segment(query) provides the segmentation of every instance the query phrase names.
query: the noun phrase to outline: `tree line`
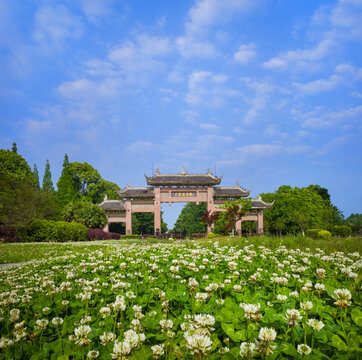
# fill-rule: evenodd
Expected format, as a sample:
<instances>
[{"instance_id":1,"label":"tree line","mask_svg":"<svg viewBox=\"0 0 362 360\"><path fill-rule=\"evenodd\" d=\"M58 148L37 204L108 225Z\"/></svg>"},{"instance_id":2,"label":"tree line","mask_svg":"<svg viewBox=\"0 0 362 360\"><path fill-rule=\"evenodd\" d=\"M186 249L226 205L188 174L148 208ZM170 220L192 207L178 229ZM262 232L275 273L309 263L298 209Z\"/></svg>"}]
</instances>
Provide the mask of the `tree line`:
<instances>
[{"instance_id":1,"label":"tree line","mask_svg":"<svg viewBox=\"0 0 362 360\"><path fill-rule=\"evenodd\" d=\"M58 221L62 220L70 222L74 221L82 224L90 228L103 228L106 223L106 214L97 204L101 203L106 195L109 200L119 200L118 192L120 188L117 184L104 179L96 169L86 162L70 162L69 157L65 153L61 174L56 184L56 190L53 182L49 160L46 161L43 179L40 183L38 168L36 164L31 168L27 162L18 152L16 143L12 143L12 150L0 149L0 225L28 226L34 220L41 219ZM152 213L133 214L133 234L149 233L153 234L154 229ZM125 231L123 224L112 224L111 230L121 233ZM162 230L167 232L167 226L162 220Z\"/></svg>"},{"instance_id":2,"label":"tree line","mask_svg":"<svg viewBox=\"0 0 362 360\"><path fill-rule=\"evenodd\" d=\"M354 233L361 233L362 218L362 214L352 214L345 219L343 213L331 202L330 195L327 189L318 185L311 185L299 188L283 185L278 188L275 192L260 194L263 200L270 203L274 202L272 207L264 211L264 229L266 233L278 235L305 233L307 229L324 229L333 232L335 227L344 225L350 227ZM173 231L181 234L190 236L194 233L201 233L206 232L207 225L213 225L215 233L220 234L229 234L234 227L237 220L241 218L244 213L251 211L250 202L246 199L241 199L241 201L230 201L225 204L225 212L214 214L207 213L206 208L206 203L201 203L198 205L191 203L186 204L182 210L175 224ZM256 222L242 222L242 231L246 233L256 232Z\"/></svg>"}]
</instances>

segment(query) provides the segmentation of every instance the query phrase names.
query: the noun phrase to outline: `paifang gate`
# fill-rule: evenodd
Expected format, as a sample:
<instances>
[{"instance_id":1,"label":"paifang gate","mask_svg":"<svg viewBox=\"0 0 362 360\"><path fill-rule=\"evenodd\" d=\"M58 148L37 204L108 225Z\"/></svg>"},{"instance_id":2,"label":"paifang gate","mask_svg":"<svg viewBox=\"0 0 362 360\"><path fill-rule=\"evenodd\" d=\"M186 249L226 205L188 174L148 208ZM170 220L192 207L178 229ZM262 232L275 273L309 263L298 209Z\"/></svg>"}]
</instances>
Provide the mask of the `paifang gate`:
<instances>
[{"instance_id":1,"label":"paifang gate","mask_svg":"<svg viewBox=\"0 0 362 360\"><path fill-rule=\"evenodd\" d=\"M161 233L161 203L166 203L170 204L178 202L193 202L197 204L204 202L207 204L207 210L212 212L225 210L218 207L228 200L235 200L249 196L251 190L247 190L240 187L238 183L234 186L217 186L221 183L222 177L217 177L207 170L206 174L188 174L183 166L181 172L177 174L161 174L157 168L155 173L152 177L145 176L148 186L144 187L132 187L128 184L123 190L119 191L120 200L109 200L105 197L103 202L99 206L104 209L107 215L107 224L104 230L109 232L109 223L118 222L122 222L126 224L126 234L132 234L132 214L139 212L150 212L154 213L154 231L156 236ZM252 207L253 212L245 215L241 220L236 223L236 230L240 235L242 221L257 221L257 234L263 234L263 210L270 208L272 204L264 202L259 195L256 199L251 199ZM212 228L208 227L207 232L212 231Z\"/></svg>"}]
</instances>

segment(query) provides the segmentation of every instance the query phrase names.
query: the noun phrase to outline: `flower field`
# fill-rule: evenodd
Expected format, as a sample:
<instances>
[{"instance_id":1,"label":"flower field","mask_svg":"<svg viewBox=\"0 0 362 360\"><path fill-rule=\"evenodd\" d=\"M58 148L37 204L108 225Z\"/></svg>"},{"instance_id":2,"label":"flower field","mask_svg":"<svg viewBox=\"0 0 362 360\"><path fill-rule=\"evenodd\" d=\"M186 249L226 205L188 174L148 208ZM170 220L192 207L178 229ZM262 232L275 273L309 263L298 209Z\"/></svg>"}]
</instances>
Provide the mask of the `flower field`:
<instances>
[{"instance_id":1,"label":"flower field","mask_svg":"<svg viewBox=\"0 0 362 360\"><path fill-rule=\"evenodd\" d=\"M33 261L26 265L0 271L0 359L211 359L358 359L361 355L361 335L362 317L360 287L361 257L357 252L347 254L338 252L328 254L321 250L290 250L283 246L271 250L266 247L249 244L236 246L213 243L200 244L191 243L117 246L104 246L96 250L85 247L83 252L69 250L63 255Z\"/></svg>"}]
</instances>

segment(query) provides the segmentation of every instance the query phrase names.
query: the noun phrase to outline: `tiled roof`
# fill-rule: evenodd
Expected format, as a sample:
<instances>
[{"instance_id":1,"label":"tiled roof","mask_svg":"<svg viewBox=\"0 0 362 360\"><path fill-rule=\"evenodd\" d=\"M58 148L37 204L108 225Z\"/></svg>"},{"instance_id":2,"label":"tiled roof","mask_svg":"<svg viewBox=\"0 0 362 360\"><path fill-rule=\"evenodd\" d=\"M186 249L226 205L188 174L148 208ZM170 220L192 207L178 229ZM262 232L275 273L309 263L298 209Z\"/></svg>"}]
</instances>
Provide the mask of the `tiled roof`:
<instances>
[{"instance_id":1,"label":"tiled roof","mask_svg":"<svg viewBox=\"0 0 362 360\"><path fill-rule=\"evenodd\" d=\"M270 209L274 202L272 203L267 203L261 199L261 198L260 194L256 199L252 199L251 201L253 210L254 209Z\"/></svg>"},{"instance_id":2,"label":"tiled roof","mask_svg":"<svg viewBox=\"0 0 362 360\"><path fill-rule=\"evenodd\" d=\"M99 206L104 210L126 210L125 203L123 200L104 200Z\"/></svg>"},{"instance_id":3,"label":"tiled roof","mask_svg":"<svg viewBox=\"0 0 362 360\"><path fill-rule=\"evenodd\" d=\"M130 198L135 197L152 197L154 196L154 192L153 187L130 187L128 184L127 187L121 191L119 193L120 197Z\"/></svg>"},{"instance_id":4,"label":"tiled roof","mask_svg":"<svg viewBox=\"0 0 362 360\"><path fill-rule=\"evenodd\" d=\"M213 176L209 170L208 170L206 174L188 174L183 166L181 172L178 174L161 174L157 168L155 175L149 177L145 175L146 179L148 185L159 186L164 186L168 185L175 186L186 186L190 185L192 186L199 185L203 186L212 185L216 185L220 184L222 177Z\"/></svg>"},{"instance_id":5,"label":"tiled roof","mask_svg":"<svg viewBox=\"0 0 362 360\"><path fill-rule=\"evenodd\" d=\"M234 187L214 187L214 197L246 197L250 194L250 190L247 190L242 188L238 186Z\"/></svg>"}]
</instances>

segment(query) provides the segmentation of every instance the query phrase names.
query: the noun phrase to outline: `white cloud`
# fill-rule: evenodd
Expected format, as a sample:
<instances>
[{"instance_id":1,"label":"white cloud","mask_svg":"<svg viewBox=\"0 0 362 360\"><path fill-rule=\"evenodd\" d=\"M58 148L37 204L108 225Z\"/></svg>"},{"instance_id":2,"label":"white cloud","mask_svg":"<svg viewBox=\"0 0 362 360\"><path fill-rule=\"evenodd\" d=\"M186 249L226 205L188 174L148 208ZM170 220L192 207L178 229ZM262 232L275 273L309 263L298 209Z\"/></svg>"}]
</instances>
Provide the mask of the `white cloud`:
<instances>
[{"instance_id":1,"label":"white cloud","mask_svg":"<svg viewBox=\"0 0 362 360\"><path fill-rule=\"evenodd\" d=\"M199 125L201 129L205 130L214 131L219 130L219 127L217 125L210 123L202 123Z\"/></svg>"},{"instance_id":2,"label":"white cloud","mask_svg":"<svg viewBox=\"0 0 362 360\"><path fill-rule=\"evenodd\" d=\"M339 111L335 111L327 110L321 107L316 108L315 110L304 114L296 114L296 118L303 120L302 126L309 128L326 128L334 126L340 123L345 123L362 115L362 106L358 106L345 109Z\"/></svg>"},{"instance_id":3,"label":"white cloud","mask_svg":"<svg viewBox=\"0 0 362 360\"><path fill-rule=\"evenodd\" d=\"M244 13L254 9L261 2L258 0L251 1L245 0L197 0L195 6L188 11L189 18L185 25L185 34L176 39L176 45L182 57L213 57L219 54L215 46L210 40L203 39L208 35L211 28L217 24L224 23L228 21L237 14Z\"/></svg>"},{"instance_id":4,"label":"white cloud","mask_svg":"<svg viewBox=\"0 0 362 360\"><path fill-rule=\"evenodd\" d=\"M246 65L247 64L253 59L257 56L257 52L255 50L255 45L251 43L247 45L241 45L238 50L234 55L234 60L242 65Z\"/></svg>"},{"instance_id":5,"label":"white cloud","mask_svg":"<svg viewBox=\"0 0 362 360\"><path fill-rule=\"evenodd\" d=\"M222 74L214 74L208 71L195 71L190 74L188 82L188 93L186 94L185 101L190 105L195 106L200 105L215 106L219 106L224 104L226 98L235 96L239 95L238 91L231 89L226 87L225 84L228 80L226 76Z\"/></svg>"},{"instance_id":6,"label":"white cloud","mask_svg":"<svg viewBox=\"0 0 362 360\"><path fill-rule=\"evenodd\" d=\"M65 45L67 40L79 39L84 33L83 25L79 18L70 13L70 11L63 5L58 5L50 6L48 5L44 6L38 10L35 16L35 28L33 34L34 40L45 50L51 51L54 50L60 50Z\"/></svg>"},{"instance_id":7,"label":"white cloud","mask_svg":"<svg viewBox=\"0 0 362 360\"><path fill-rule=\"evenodd\" d=\"M318 150L313 152L312 156L319 156L324 155L335 148L340 146L344 145L349 137L345 135L334 139L326 143Z\"/></svg>"},{"instance_id":8,"label":"white cloud","mask_svg":"<svg viewBox=\"0 0 362 360\"><path fill-rule=\"evenodd\" d=\"M101 20L112 13L113 0L80 0L80 2L87 19L93 22Z\"/></svg>"},{"instance_id":9,"label":"white cloud","mask_svg":"<svg viewBox=\"0 0 362 360\"><path fill-rule=\"evenodd\" d=\"M306 84L297 83L293 84L298 87L303 93L314 94L332 90L343 84L350 85L359 80L362 79L362 69L357 69L353 66L348 64L339 64L335 69L334 73L328 78L324 79L320 79L306 83Z\"/></svg>"},{"instance_id":10,"label":"white cloud","mask_svg":"<svg viewBox=\"0 0 362 360\"><path fill-rule=\"evenodd\" d=\"M320 42L313 48L302 50L291 50L284 52L269 60L263 63L263 66L268 69L285 69L291 67L300 67L304 68L314 62L318 61L322 59L330 53L333 47L333 40L327 39Z\"/></svg>"}]
</instances>

